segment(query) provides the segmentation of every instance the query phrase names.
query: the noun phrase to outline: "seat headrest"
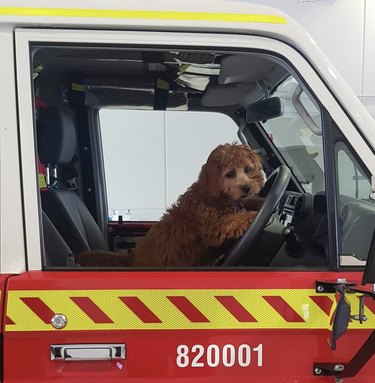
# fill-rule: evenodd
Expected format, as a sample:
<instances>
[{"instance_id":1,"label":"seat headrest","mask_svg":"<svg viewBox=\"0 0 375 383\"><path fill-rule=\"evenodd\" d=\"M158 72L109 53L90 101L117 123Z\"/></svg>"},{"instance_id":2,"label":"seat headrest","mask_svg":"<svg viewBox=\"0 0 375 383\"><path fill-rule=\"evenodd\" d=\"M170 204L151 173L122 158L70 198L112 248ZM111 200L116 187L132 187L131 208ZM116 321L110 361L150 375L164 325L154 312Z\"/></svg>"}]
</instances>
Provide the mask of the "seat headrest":
<instances>
[{"instance_id":1,"label":"seat headrest","mask_svg":"<svg viewBox=\"0 0 375 383\"><path fill-rule=\"evenodd\" d=\"M39 157L42 163L45 164L61 165L70 163L72 161L76 148L76 140L77 142L75 127L71 116L67 108L63 106L51 106L47 109L41 109L38 114L37 127L37 136Z\"/></svg>"}]
</instances>

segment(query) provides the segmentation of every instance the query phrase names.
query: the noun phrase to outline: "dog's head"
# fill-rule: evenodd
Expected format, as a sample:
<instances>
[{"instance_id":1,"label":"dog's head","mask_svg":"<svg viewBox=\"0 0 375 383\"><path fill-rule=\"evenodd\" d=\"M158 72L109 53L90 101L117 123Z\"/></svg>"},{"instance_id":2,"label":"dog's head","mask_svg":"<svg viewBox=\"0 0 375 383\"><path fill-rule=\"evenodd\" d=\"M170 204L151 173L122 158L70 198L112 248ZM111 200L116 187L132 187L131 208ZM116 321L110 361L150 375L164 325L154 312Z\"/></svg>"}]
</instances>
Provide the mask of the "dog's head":
<instances>
[{"instance_id":1,"label":"dog's head","mask_svg":"<svg viewBox=\"0 0 375 383\"><path fill-rule=\"evenodd\" d=\"M251 149L247 145L227 144L216 147L209 156L207 162L203 166L198 181L203 191L215 198L220 197L225 197L235 203L243 201L254 197L260 191L264 184L264 177L262 171L262 165L259 156Z\"/></svg>"}]
</instances>

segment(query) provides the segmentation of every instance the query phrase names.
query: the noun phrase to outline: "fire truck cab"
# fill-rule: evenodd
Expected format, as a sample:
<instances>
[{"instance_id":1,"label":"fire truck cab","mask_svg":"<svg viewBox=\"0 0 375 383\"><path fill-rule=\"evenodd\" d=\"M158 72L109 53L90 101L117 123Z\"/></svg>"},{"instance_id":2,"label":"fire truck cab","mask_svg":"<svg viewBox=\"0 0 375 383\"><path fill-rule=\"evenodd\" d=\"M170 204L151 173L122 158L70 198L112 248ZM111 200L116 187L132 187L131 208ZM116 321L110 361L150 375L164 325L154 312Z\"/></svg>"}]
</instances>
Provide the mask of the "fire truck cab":
<instances>
[{"instance_id":1,"label":"fire truck cab","mask_svg":"<svg viewBox=\"0 0 375 383\"><path fill-rule=\"evenodd\" d=\"M375 380L375 302L375 122L311 38L294 20L272 8L240 2L113 1L39 1L3 0L0 7L0 191L1 381L6 382L163 382L167 380L190 382L350 382L369 383ZM257 234L232 243L221 265L185 268L154 268L114 267L108 264L81 266L74 259L81 251L102 250L127 255L173 202L193 182L211 150L225 142L249 144L261 157L268 188L264 193L270 209L255 217Z\"/></svg>"}]
</instances>

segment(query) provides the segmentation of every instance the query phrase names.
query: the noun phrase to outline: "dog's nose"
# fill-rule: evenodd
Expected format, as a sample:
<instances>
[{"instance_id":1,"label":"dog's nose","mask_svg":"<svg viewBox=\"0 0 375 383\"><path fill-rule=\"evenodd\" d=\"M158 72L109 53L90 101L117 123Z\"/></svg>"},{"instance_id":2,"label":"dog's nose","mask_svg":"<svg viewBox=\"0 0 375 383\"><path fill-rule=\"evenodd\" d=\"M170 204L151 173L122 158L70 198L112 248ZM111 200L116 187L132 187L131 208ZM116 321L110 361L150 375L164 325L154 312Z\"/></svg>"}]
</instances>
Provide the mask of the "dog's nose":
<instances>
[{"instance_id":1,"label":"dog's nose","mask_svg":"<svg viewBox=\"0 0 375 383\"><path fill-rule=\"evenodd\" d=\"M250 190L250 186L246 185L242 185L241 188L241 190L242 192L247 194L247 192L248 194Z\"/></svg>"}]
</instances>

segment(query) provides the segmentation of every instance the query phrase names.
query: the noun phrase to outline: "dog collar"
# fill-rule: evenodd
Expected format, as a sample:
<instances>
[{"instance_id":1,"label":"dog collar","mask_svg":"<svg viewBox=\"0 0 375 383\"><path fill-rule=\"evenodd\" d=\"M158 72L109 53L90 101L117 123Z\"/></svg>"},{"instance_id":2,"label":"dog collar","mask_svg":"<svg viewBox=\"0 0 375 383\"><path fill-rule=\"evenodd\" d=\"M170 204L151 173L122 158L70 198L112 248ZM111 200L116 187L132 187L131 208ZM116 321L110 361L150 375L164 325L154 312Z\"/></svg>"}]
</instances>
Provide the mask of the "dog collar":
<instances>
[{"instance_id":1,"label":"dog collar","mask_svg":"<svg viewBox=\"0 0 375 383\"><path fill-rule=\"evenodd\" d=\"M235 207L236 212L242 212L246 210L244 205L240 202L238 202Z\"/></svg>"}]
</instances>

